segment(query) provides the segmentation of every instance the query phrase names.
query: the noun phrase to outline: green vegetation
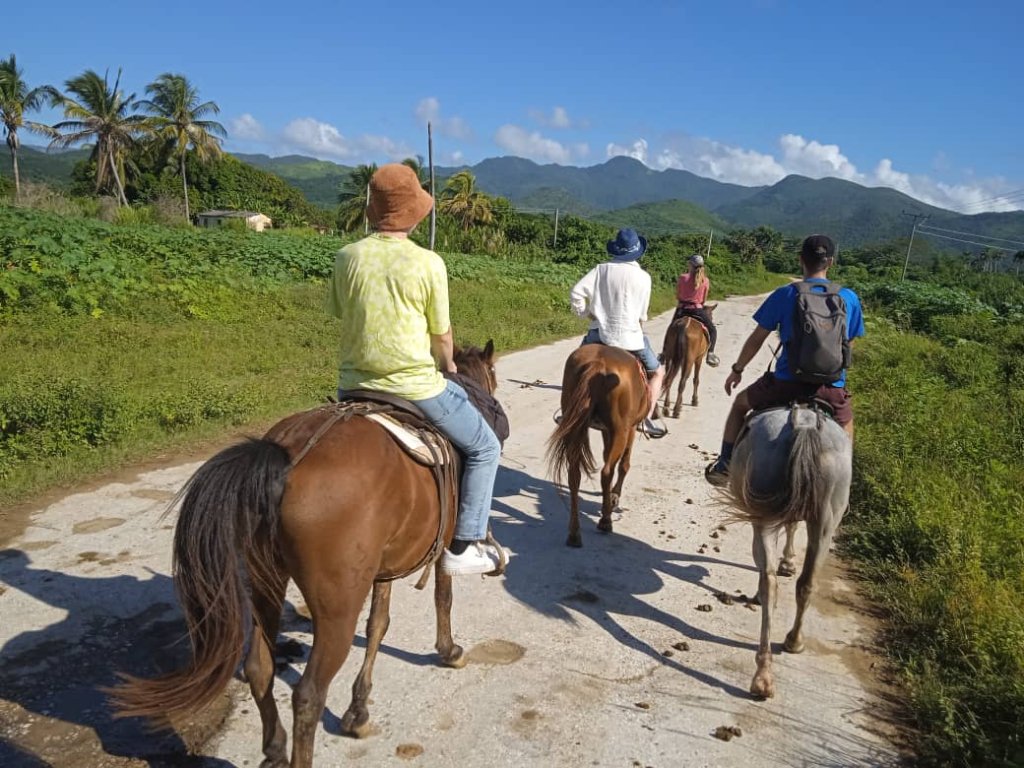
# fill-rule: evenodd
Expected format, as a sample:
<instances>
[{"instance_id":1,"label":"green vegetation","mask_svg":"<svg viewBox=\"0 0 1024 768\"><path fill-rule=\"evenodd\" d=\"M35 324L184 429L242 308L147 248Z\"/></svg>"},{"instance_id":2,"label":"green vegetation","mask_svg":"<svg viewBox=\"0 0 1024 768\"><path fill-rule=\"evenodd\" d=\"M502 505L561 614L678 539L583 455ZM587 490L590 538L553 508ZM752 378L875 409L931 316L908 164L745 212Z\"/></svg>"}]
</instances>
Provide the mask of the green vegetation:
<instances>
[{"instance_id":1,"label":"green vegetation","mask_svg":"<svg viewBox=\"0 0 1024 768\"><path fill-rule=\"evenodd\" d=\"M1024 585L1024 352L1024 283L1007 276L970 273L963 264L935 263L925 282L852 282L869 307L869 335L858 348L850 379L858 410L853 504L842 535L844 548L863 562L861 569L888 615L886 648L902 674L918 729L917 749L923 765L1012 766L1024 765L1024 741L1018 725L1024 721L1024 611L1019 598Z\"/></svg>"},{"instance_id":2,"label":"green vegetation","mask_svg":"<svg viewBox=\"0 0 1024 768\"><path fill-rule=\"evenodd\" d=\"M618 210L599 213L589 217L594 220L618 228L628 226L648 235L666 235L678 233L682 230L724 231L727 227L726 223L717 216L708 212L696 204L681 200L669 200L660 202L638 204Z\"/></svg>"}]
</instances>

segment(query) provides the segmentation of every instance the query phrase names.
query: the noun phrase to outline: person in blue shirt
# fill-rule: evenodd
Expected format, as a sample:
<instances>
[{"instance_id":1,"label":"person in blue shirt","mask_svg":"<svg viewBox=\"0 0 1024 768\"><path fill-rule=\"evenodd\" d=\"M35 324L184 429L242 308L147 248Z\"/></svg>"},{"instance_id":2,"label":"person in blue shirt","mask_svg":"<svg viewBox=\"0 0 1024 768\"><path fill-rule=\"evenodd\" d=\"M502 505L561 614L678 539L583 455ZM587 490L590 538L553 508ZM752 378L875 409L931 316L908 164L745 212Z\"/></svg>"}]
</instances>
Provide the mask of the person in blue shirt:
<instances>
[{"instance_id":1,"label":"person in blue shirt","mask_svg":"<svg viewBox=\"0 0 1024 768\"><path fill-rule=\"evenodd\" d=\"M748 412L788 404L796 400L815 398L831 406L835 421L853 438L853 416L849 393L846 388L846 370L835 383L823 385L799 381L791 374L787 357L787 344L791 335L797 297L796 285L792 284L776 289L753 315L757 326L745 342L725 383L725 390L729 395L741 381L744 370L773 331L779 331L781 354L777 361L774 373L768 372L736 396L726 422L720 456L705 469L706 480L721 487L728 483L728 470L735 442ZM835 247L831 239L823 235L811 235L802 242L800 262L805 282L828 284L826 273L833 263ZM864 321L860 300L852 290L843 287L839 292L845 303L847 315L847 337L850 341L864 335Z\"/></svg>"}]
</instances>

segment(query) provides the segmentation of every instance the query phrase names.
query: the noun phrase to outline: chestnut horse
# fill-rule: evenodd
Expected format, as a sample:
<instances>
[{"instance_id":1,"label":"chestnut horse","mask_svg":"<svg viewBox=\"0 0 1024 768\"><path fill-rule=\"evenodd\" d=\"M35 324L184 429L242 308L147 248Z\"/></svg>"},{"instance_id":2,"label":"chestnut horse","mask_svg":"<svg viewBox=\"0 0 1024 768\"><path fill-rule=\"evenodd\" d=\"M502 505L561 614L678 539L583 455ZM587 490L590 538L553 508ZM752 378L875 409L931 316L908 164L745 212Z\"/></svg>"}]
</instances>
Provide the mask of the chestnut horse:
<instances>
[{"instance_id":1,"label":"chestnut horse","mask_svg":"<svg viewBox=\"0 0 1024 768\"><path fill-rule=\"evenodd\" d=\"M293 578L311 612L314 638L306 668L293 693L294 722L291 768L311 767L315 734L330 684L351 649L361 608L372 588L365 655L341 729L350 735L363 736L369 731L367 705L374 662L389 622L391 580L421 567L436 545L439 530L446 531L444 545L450 544L458 498L449 497L445 521L432 469L413 461L379 423L357 416L329 423L317 410L287 417L263 437L225 449L205 463L186 485L174 537L174 580L192 642L193 658L188 668L151 680L128 678L111 693L120 716L144 716L167 723L168 716L192 712L211 702L233 677L249 640L243 668L262 719L263 768L288 767L286 737L273 695L275 646L288 579ZM436 646L442 665L459 668L466 664L462 648L454 643L451 630L452 578L435 565ZM472 348L456 353L458 368L492 393L496 387L492 341L483 350Z\"/></svg>"},{"instance_id":2,"label":"chestnut horse","mask_svg":"<svg viewBox=\"0 0 1024 768\"><path fill-rule=\"evenodd\" d=\"M701 367L708 349L708 337L703 325L698 319L685 315L673 320L666 331L663 344L662 361L665 367L664 394L664 404L661 412L664 417L668 417L669 413L672 385L677 373L680 377L675 405L671 412L671 418L679 418L682 404L682 397L686 381L693 371L693 392L690 405L697 406ZM704 306L710 315L718 304L711 304Z\"/></svg>"},{"instance_id":3,"label":"chestnut horse","mask_svg":"<svg viewBox=\"0 0 1024 768\"><path fill-rule=\"evenodd\" d=\"M794 405L760 412L749 417L730 464L728 495L739 511L736 516L754 525L753 556L760 575L758 593L762 614L760 641L756 657L757 669L749 690L759 699L774 696L774 681L772 673L771 621L777 593L777 574L795 566L793 536L798 522L806 521L808 540L804 563L796 585L797 610L794 624L785 639L784 649L792 654L804 651L803 620L820 570L827 556L831 542L848 506L852 473L852 444L844 430L814 406ZM777 566L775 556L778 537L784 528L787 534L782 563Z\"/></svg>"},{"instance_id":4,"label":"chestnut horse","mask_svg":"<svg viewBox=\"0 0 1024 768\"><path fill-rule=\"evenodd\" d=\"M646 375L634 355L628 351L600 344L586 344L575 350L565 362L561 393L562 418L548 442L547 457L551 474L558 483L567 469L570 494L570 514L567 546L582 547L579 525L579 490L582 473L592 476L596 466L589 440L589 428L593 426L602 432L604 447L601 473L602 509L598 530L607 533L612 531L612 511L618 506L624 480L630 466L631 453L638 426L648 414L649 398ZM612 480L617 466L618 476L613 489Z\"/></svg>"}]
</instances>

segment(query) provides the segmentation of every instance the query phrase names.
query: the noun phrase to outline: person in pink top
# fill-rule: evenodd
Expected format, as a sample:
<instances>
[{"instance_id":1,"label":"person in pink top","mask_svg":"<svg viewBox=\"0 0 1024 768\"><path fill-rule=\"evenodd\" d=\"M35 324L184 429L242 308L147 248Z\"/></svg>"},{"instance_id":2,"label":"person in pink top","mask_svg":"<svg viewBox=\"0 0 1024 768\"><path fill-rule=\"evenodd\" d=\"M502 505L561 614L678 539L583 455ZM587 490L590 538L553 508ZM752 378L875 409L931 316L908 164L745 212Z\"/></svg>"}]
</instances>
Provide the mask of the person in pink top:
<instances>
[{"instance_id":1,"label":"person in pink top","mask_svg":"<svg viewBox=\"0 0 1024 768\"><path fill-rule=\"evenodd\" d=\"M717 329L714 324L711 313L704 307L710 286L706 273L703 257L698 254L692 254L688 260L689 268L687 272L680 275L677 284L677 296L678 304L674 320L688 315L696 318L707 328L709 337L709 346L706 358L707 364L712 367L718 366L720 361L714 352L717 340Z\"/></svg>"}]
</instances>

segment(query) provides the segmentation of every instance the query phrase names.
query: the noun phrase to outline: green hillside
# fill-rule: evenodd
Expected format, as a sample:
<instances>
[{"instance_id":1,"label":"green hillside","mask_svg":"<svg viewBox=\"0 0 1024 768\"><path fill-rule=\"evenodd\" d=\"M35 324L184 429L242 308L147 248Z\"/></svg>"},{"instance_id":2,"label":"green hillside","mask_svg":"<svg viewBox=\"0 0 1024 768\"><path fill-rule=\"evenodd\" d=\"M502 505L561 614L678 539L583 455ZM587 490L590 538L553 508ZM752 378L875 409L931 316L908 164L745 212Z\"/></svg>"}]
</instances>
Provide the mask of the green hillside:
<instances>
[{"instance_id":1,"label":"green hillside","mask_svg":"<svg viewBox=\"0 0 1024 768\"><path fill-rule=\"evenodd\" d=\"M309 201L322 207L334 208L338 201L338 188L351 172L353 168L327 161L296 155L291 155L273 158L262 154L244 154L236 153L235 157L248 164L277 175L302 192Z\"/></svg>"},{"instance_id":2,"label":"green hillside","mask_svg":"<svg viewBox=\"0 0 1024 768\"><path fill-rule=\"evenodd\" d=\"M795 174L743 200L713 208L714 213L737 226L752 227L766 224L788 235L801 236L810 232L826 232L842 244L850 246L909 237L913 222L903 211L929 214L928 225L994 237L1020 238L1024 232L1024 212L990 213L969 216L928 205L890 188L868 188L852 182L834 178L812 179ZM935 238L935 245L944 249L961 250L960 244Z\"/></svg>"},{"instance_id":3,"label":"green hillside","mask_svg":"<svg viewBox=\"0 0 1024 768\"><path fill-rule=\"evenodd\" d=\"M24 145L18 150L19 172L22 180L44 184L63 189L70 187L72 169L78 162L87 158L91 152L91 147L66 151L48 152L40 148ZM12 166L10 162L9 154L5 151L0 159L0 177L13 178Z\"/></svg>"},{"instance_id":4,"label":"green hillside","mask_svg":"<svg viewBox=\"0 0 1024 768\"><path fill-rule=\"evenodd\" d=\"M656 235L679 234L696 230L707 231L712 229L720 231L730 227L724 220L693 203L681 200L671 200L662 202L638 204L614 211L603 212L590 217L595 221L610 225L616 228L631 227L647 235Z\"/></svg>"}]
</instances>

